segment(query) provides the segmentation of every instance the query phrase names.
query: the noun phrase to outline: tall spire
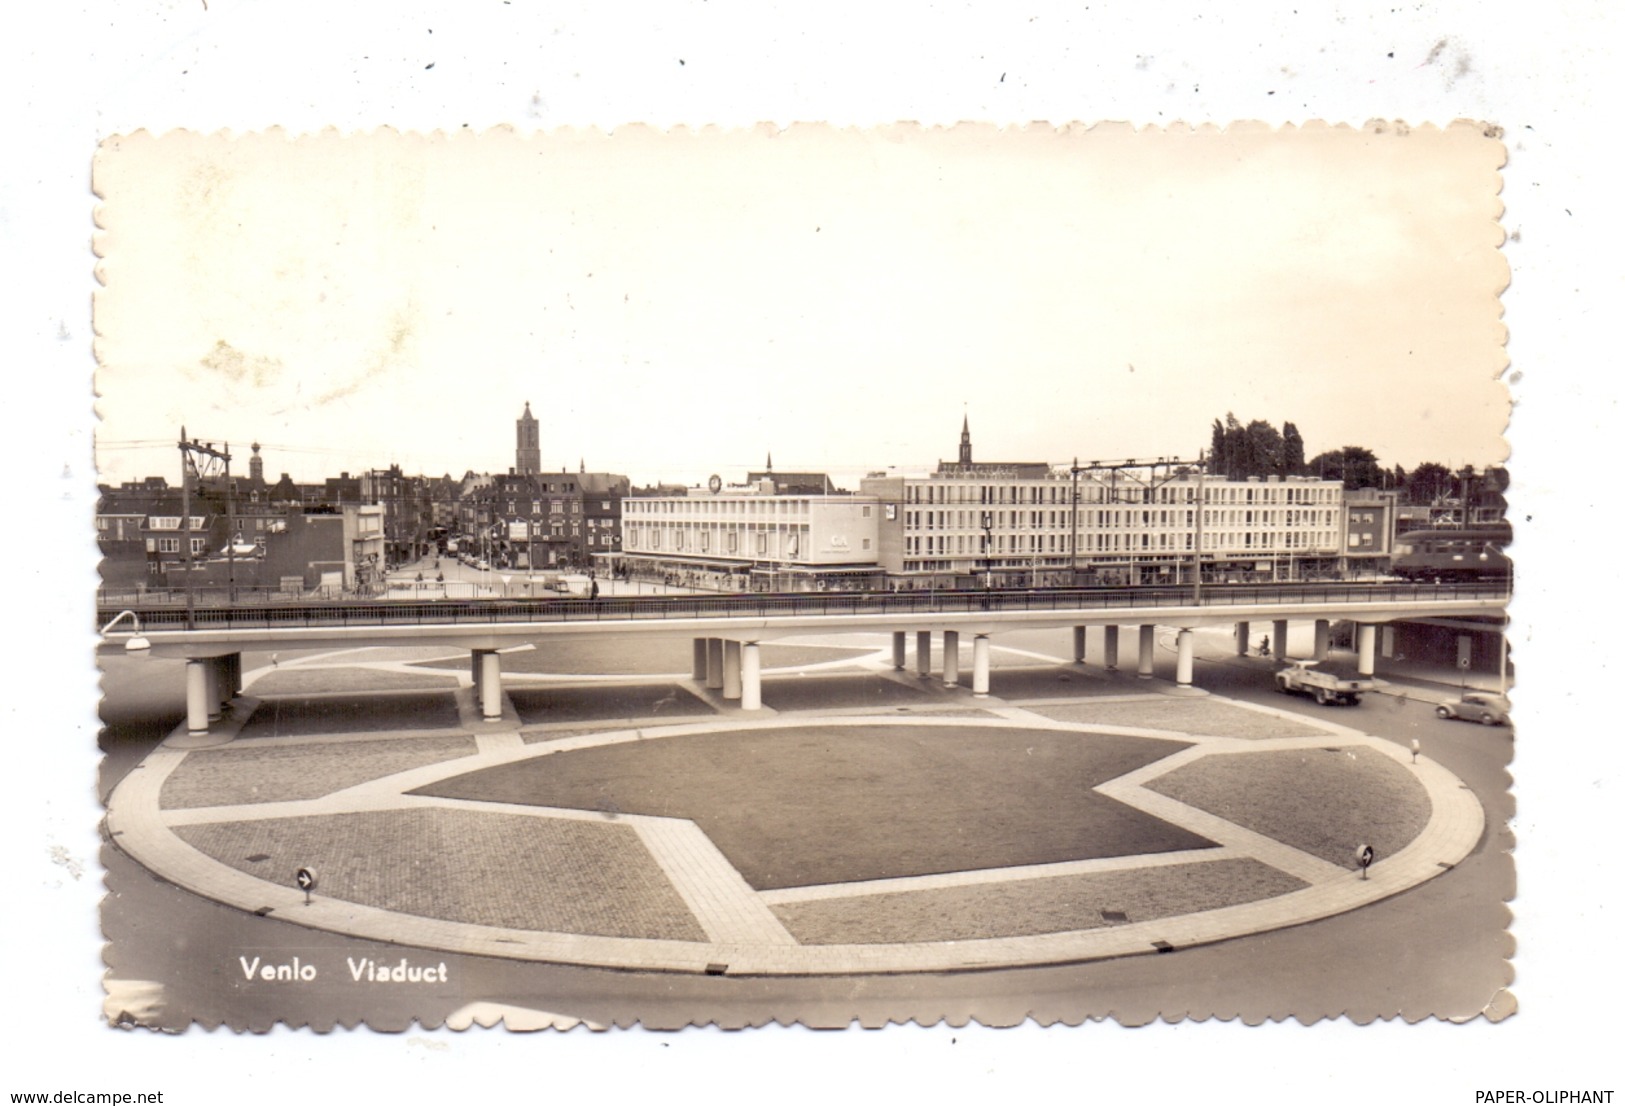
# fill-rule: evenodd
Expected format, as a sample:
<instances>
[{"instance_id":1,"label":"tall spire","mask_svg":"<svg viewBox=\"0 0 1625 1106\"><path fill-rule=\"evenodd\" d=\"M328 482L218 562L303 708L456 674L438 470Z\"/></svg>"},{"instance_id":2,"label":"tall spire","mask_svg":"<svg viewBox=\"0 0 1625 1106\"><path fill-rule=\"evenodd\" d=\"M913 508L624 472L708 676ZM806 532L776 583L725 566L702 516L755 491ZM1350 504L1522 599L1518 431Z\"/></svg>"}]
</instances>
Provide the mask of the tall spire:
<instances>
[{"instance_id":1,"label":"tall spire","mask_svg":"<svg viewBox=\"0 0 1625 1106\"><path fill-rule=\"evenodd\" d=\"M515 471L520 475L536 475L540 470L539 431L538 421L532 416L528 400L523 414L517 422L517 442Z\"/></svg>"},{"instance_id":2,"label":"tall spire","mask_svg":"<svg viewBox=\"0 0 1625 1106\"><path fill-rule=\"evenodd\" d=\"M963 421L959 450L959 464L968 465L972 463L972 447L970 433L968 425L968 411Z\"/></svg>"},{"instance_id":3,"label":"tall spire","mask_svg":"<svg viewBox=\"0 0 1625 1106\"><path fill-rule=\"evenodd\" d=\"M769 450L766 457L766 472L771 473L773 468L771 453Z\"/></svg>"}]
</instances>

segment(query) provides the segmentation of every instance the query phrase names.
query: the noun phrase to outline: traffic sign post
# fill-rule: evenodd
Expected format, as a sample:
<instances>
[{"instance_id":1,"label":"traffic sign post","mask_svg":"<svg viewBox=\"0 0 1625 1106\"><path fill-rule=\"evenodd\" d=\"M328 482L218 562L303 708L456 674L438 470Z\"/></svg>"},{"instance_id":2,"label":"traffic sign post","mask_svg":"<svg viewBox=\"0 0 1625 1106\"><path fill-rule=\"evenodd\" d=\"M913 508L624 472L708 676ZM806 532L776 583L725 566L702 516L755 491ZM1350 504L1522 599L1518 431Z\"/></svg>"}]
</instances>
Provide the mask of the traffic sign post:
<instances>
[{"instance_id":1,"label":"traffic sign post","mask_svg":"<svg viewBox=\"0 0 1625 1106\"><path fill-rule=\"evenodd\" d=\"M311 905L311 893L317 885L317 879L313 870L307 867L301 867L296 871L295 878L296 885L305 892L305 905Z\"/></svg>"},{"instance_id":2,"label":"traffic sign post","mask_svg":"<svg viewBox=\"0 0 1625 1106\"><path fill-rule=\"evenodd\" d=\"M1367 844L1361 844L1355 852L1362 871L1362 879L1368 879L1368 870L1374 860L1375 855L1373 847Z\"/></svg>"}]
</instances>

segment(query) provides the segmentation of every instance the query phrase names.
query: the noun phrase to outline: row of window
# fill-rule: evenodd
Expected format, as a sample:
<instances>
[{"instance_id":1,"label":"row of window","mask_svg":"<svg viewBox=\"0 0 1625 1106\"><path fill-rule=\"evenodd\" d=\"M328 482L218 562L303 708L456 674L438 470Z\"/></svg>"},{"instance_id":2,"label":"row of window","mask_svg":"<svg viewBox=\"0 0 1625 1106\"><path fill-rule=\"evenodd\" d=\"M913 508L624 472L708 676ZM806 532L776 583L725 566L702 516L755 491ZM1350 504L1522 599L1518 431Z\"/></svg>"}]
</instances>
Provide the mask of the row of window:
<instances>
[{"instance_id":1,"label":"row of window","mask_svg":"<svg viewBox=\"0 0 1625 1106\"><path fill-rule=\"evenodd\" d=\"M181 551L180 538L147 538L146 543L147 553L172 554L177 554ZM205 553L207 542L206 538L195 537L190 539L191 552L194 557Z\"/></svg>"},{"instance_id":2,"label":"row of window","mask_svg":"<svg viewBox=\"0 0 1625 1106\"><path fill-rule=\"evenodd\" d=\"M1062 478L1041 483L1006 485L964 482L912 483L905 485L904 502L925 505L979 504L983 505L1066 504L1072 503L1072 486ZM1341 485L1245 484L1204 484L1202 500L1209 504L1331 504L1340 500ZM1109 484L1091 481L1077 488L1078 502L1099 504L1113 502L1168 504L1196 503L1197 484L1186 482L1149 487L1130 483Z\"/></svg>"},{"instance_id":3,"label":"row of window","mask_svg":"<svg viewBox=\"0 0 1625 1106\"><path fill-rule=\"evenodd\" d=\"M640 516L681 516L693 519L714 519L726 516L755 517L800 517L808 515L811 509L809 500L801 498L761 497L757 498L726 500L710 500L702 498L668 499L656 499L637 501L623 501L623 516L629 518ZM870 506L864 505L864 517L869 517Z\"/></svg>"},{"instance_id":4,"label":"row of window","mask_svg":"<svg viewBox=\"0 0 1625 1106\"><path fill-rule=\"evenodd\" d=\"M657 551L665 546L674 551L692 551L704 554L714 552L738 557L745 550L752 550L755 557L781 556L793 558L801 554L806 527L777 531L750 529L742 539L740 530L729 530L719 533L714 540L712 530L696 530L632 527L626 531L626 548L630 551L646 550ZM861 545L862 550L872 549L872 539L864 538ZM780 543L769 543L770 533L780 533ZM782 543L782 551L776 552L774 546Z\"/></svg>"},{"instance_id":5,"label":"row of window","mask_svg":"<svg viewBox=\"0 0 1625 1106\"><path fill-rule=\"evenodd\" d=\"M995 530L1051 530L1068 533L1074 522L1071 511L905 511L905 528L909 530L959 530L970 532L991 528ZM1293 527L1332 526L1334 512L1325 510L1271 508L1255 510L1209 510L1204 513L1204 526ZM1195 508L1188 510L1088 510L1078 512L1077 523L1080 530L1161 526L1195 528Z\"/></svg>"},{"instance_id":6,"label":"row of window","mask_svg":"<svg viewBox=\"0 0 1625 1106\"><path fill-rule=\"evenodd\" d=\"M1038 534L993 535L991 548L983 535L928 535L905 538L905 554L909 556L960 556L1070 554L1070 535ZM1203 551L1330 549L1335 545L1331 532L1292 532L1278 533L1244 531L1204 533L1202 544ZM1079 553L1127 552L1132 551L1187 552L1195 550L1194 532L1125 534L1092 532L1079 535Z\"/></svg>"}]
</instances>

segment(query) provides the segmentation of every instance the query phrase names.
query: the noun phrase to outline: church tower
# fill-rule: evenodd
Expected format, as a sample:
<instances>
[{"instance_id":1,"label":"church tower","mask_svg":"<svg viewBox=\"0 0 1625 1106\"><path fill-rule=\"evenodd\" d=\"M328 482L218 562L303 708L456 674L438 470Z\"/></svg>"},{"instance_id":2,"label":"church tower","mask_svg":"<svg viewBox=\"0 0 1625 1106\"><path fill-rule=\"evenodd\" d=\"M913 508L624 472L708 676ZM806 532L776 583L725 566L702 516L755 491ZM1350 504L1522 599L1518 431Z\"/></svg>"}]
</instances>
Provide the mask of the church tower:
<instances>
[{"instance_id":1,"label":"church tower","mask_svg":"<svg viewBox=\"0 0 1625 1106\"><path fill-rule=\"evenodd\" d=\"M261 446L259 442L254 442L251 447L252 453L249 463L249 483L254 489L263 488L264 482L263 460L260 454Z\"/></svg>"},{"instance_id":2,"label":"church tower","mask_svg":"<svg viewBox=\"0 0 1625 1106\"><path fill-rule=\"evenodd\" d=\"M520 475L537 475L540 470L539 430L538 421L532 416L528 400L523 414L517 423L516 473Z\"/></svg>"},{"instance_id":3,"label":"church tower","mask_svg":"<svg viewBox=\"0 0 1625 1106\"><path fill-rule=\"evenodd\" d=\"M968 465L972 464L972 447L970 433L968 426L968 414L967 412L962 428L959 449L959 464Z\"/></svg>"}]
</instances>

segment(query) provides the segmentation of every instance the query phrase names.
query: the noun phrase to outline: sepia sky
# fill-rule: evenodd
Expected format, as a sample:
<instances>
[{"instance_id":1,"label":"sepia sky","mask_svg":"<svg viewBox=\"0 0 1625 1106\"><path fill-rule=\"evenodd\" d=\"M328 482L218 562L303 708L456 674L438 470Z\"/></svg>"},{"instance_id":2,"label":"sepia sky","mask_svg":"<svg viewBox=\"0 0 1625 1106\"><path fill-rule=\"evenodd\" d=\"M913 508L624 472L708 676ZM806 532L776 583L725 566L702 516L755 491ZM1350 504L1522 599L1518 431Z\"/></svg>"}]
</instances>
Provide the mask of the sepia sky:
<instances>
[{"instance_id":1,"label":"sepia sky","mask_svg":"<svg viewBox=\"0 0 1625 1106\"><path fill-rule=\"evenodd\" d=\"M776 468L829 470L848 484L871 469L921 470L956 452L961 417L969 415L978 460L1082 461L1196 455L1215 416L1297 423L1309 454L1351 443L1373 448L1383 464L1500 462L1509 407L1501 384L1499 143L1462 126L1400 134L1343 129L1159 131L1056 129L653 131L399 135L128 136L108 140L98 156L98 461L105 481L178 474L177 433L232 446L235 471L246 472L249 441L262 442L267 474L307 479L397 463L410 472L504 471L514 463L514 422L527 400L540 421L543 467L625 472L637 482L738 479L772 453Z\"/></svg>"}]
</instances>

